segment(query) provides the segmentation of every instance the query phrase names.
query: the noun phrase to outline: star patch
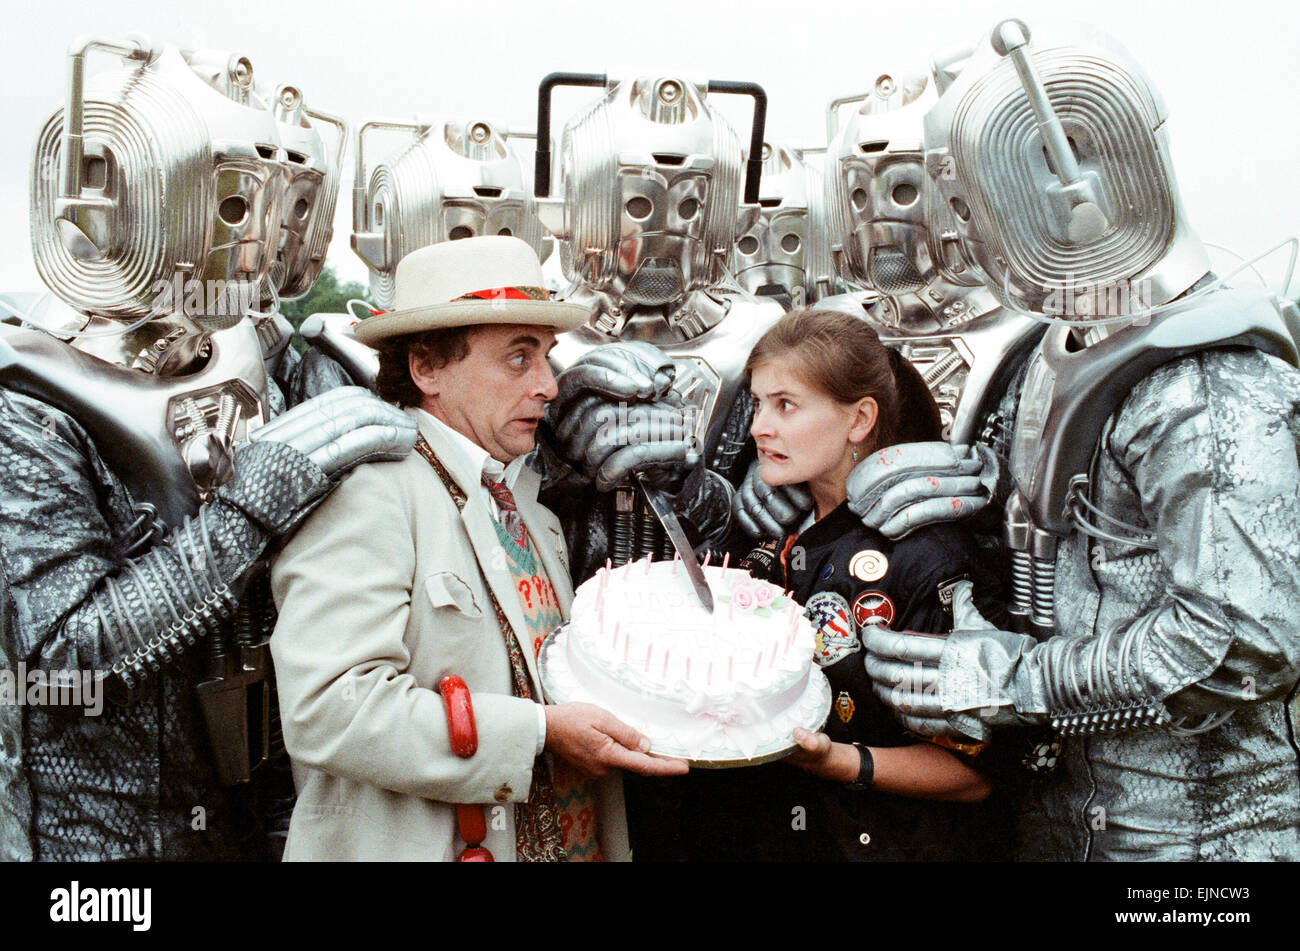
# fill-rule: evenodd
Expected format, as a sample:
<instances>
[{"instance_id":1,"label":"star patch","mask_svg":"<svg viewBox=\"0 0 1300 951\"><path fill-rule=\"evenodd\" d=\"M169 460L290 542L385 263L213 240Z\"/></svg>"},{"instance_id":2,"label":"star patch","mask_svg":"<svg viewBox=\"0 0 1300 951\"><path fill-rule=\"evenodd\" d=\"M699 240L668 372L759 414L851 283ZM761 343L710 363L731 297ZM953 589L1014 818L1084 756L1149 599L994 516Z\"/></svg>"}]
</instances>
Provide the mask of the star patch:
<instances>
[{"instance_id":1,"label":"star patch","mask_svg":"<svg viewBox=\"0 0 1300 951\"><path fill-rule=\"evenodd\" d=\"M895 608L890 598L881 591L869 591L861 594L856 598L853 604L853 617L859 626L876 625L889 626L895 618Z\"/></svg>"},{"instance_id":2,"label":"star patch","mask_svg":"<svg viewBox=\"0 0 1300 951\"><path fill-rule=\"evenodd\" d=\"M851 614L847 600L834 592L818 592L810 597L806 609L806 614L815 630L815 659L820 666L828 666L859 650L861 646Z\"/></svg>"},{"instance_id":3,"label":"star patch","mask_svg":"<svg viewBox=\"0 0 1300 951\"><path fill-rule=\"evenodd\" d=\"M863 550L855 554L850 561L849 570L853 576L865 582L871 582L876 581L884 577L888 570L888 561L882 552L872 550Z\"/></svg>"}]
</instances>

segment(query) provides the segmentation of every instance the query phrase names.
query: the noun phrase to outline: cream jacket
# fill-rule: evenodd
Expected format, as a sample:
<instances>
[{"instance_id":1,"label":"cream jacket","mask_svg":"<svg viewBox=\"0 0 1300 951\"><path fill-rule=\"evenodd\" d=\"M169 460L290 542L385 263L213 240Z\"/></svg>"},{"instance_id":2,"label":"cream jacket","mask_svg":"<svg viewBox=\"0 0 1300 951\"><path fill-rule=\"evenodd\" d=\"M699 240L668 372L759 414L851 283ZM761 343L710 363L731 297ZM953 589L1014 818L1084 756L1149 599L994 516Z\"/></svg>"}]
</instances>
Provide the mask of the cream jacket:
<instances>
[{"instance_id":1,"label":"cream jacket","mask_svg":"<svg viewBox=\"0 0 1300 951\"><path fill-rule=\"evenodd\" d=\"M514 861L514 807L528 796L539 735L538 714L533 701L512 697L509 659L484 582L485 576L522 643L534 692L542 694L518 598L482 492L478 467L423 415L410 410L427 442L469 498L462 514L428 462L415 452L403 461L366 464L352 471L288 542L273 563L272 586L279 617L272 642L284 732L298 793L285 854L285 860L452 860L464 845L456 832L454 803L486 803L489 848L497 861ZM557 518L537 502L538 476L525 467L513 489L520 512L566 617L573 599L566 548ZM470 689L478 736L478 753L464 760L451 753L442 701L434 687L448 673L462 677ZM598 783L599 834L607 858L628 857L620 777L616 775Z\"/></svg>"}]
</instances>

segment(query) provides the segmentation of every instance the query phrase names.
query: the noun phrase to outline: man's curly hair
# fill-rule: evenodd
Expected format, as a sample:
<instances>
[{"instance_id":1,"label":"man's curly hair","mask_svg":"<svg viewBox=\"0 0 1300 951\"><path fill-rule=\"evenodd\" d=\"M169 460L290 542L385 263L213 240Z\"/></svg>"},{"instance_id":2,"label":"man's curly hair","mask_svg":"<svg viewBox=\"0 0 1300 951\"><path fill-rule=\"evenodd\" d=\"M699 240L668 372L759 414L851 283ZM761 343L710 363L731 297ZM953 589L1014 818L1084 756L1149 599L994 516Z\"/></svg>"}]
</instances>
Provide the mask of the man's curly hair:
<instances>
[{"instance_id":1,"label":"man's curly hair","mask_svg":"<svg viewBox=\"0 0 1300 951\"><path fill-rule=\"evenodd\" d=\"M379 368L375 388L381 398L400 407L419 406L424 395L414 384L409 371L409 356L413 353L431 360L436 368L441 368L464 359L469 354L471 325L430 330L388 339L376 344L379 357Z\"/></svg>"}]
</instances>

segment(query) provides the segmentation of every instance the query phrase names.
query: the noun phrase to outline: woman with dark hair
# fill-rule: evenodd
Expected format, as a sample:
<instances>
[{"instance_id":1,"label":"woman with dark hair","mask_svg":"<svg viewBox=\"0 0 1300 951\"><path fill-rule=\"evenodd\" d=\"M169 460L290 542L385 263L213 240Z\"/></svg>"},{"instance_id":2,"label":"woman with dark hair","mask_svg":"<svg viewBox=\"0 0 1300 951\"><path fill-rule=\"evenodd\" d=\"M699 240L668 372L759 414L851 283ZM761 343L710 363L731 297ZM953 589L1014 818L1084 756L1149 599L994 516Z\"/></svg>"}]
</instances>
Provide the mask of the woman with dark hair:
<instances>
[{"instance_id":1,"label":"woman with dark hair","mask_svg":"<svg viewBox=\"0 0 1300 951\"><path fill-rule=\"evenodd\" d=\"M951 631L950 588L962 578L973 578L977 592L996 588L979 571L975 545L959 526L926 527L894 542L865 526L846 504L846 480L856 463L899 442L941 440L939 411L917 371L900 355L883 346L869 324L835 311L806 311L787 314L758 343L746 363L756 408L752 425L763 480L770 485L805 485L814 500L814 512L796 534L732 549L733 564L789 590L804 607L817 633L816 658L832 686L832 711L823 733L796 730L797 751L781 762L751 768L695 772L681 781L681 827L662 830L664 843L677 838L677 858L737 860L955 860L984 858L985 810L978 805L993 788L977 766L980 748L949 749L906 732L873 694L857 633L869 623L941 635ZM986 602L980 606L997 616L997 606Z\"/></svg>"}]
</instances>

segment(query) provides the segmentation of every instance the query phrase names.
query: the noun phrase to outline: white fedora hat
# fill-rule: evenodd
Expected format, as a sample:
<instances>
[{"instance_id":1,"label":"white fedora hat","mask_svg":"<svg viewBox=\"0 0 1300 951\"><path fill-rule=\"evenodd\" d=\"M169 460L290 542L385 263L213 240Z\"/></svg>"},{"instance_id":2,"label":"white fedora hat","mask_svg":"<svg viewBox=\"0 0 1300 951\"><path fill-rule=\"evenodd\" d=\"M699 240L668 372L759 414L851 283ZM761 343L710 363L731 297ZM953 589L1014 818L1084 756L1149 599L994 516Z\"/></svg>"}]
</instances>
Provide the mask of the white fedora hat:
<instances>
[{"instance_id":1,"label":"white fedora hat","mask_svg":"<svg viewBox=\"0 0 1300 951\"><path fill-rule=\"evenodd\" d=\"M365 319L355 327L355 338L369 346L388 338L442 328L482 324L528 324L554 327L557 333L577 328L586 322L592 310L587 306L550 300L536 253L525 241L512 236L484 236L442 242L412 251L399 262L395 273L394 310Z\"/></svg>"}]
</instances>

